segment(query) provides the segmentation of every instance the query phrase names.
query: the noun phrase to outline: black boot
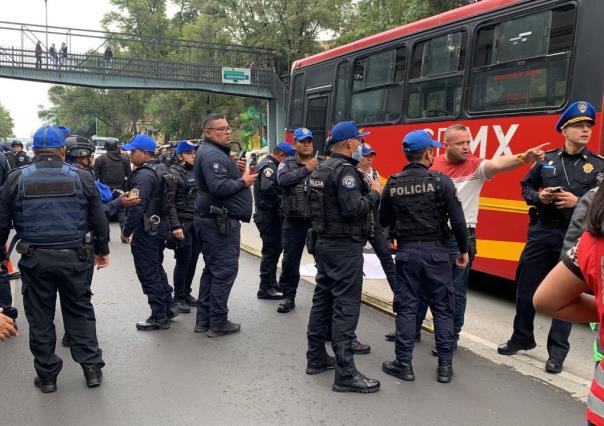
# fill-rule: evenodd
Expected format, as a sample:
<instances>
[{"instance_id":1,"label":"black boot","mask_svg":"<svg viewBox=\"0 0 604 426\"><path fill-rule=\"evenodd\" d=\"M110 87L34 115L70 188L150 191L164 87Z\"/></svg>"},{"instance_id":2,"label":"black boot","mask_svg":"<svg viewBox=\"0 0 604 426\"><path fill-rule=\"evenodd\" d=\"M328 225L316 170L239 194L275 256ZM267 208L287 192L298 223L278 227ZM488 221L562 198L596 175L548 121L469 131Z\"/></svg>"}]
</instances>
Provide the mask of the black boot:
<instances>
[{"instance_id":1,"label":"black boot","mask_svg":"<svg viewBox=\"0 0 604 426\"><path fill-rule=\"evenodd\" d=\"M207 336L212 338L222 336L239 332L241 327L239 323L234 323L228 320L225 324L219 327L210 327L207 332Z\"/></svg>"},{"instance_id":2,"label":"black boot","mask_svg":"<svg viewBox=\"0 0 604 426\"><path fill-rule=\"evenodd\" d=\"M197 299L192 296L190 295L192 294L189 294L185 296L185 303L191 307L196 307L198 302Z\"/></svg>"},{"instance_id":3,"label":"black boot","mask_svg":"<svg viewBox=\"0 0 604 426\"><path fill-rule=\"evenodd\" d=\"M51 393L56 391L57 390L56 379L54 380L44 381L37 376L34 379L34 385L43 393Z\"/></svg>"},{"instance_id":4,"label":"black boot","mask_svg":"<svg viewBox=\"0 0 604 426\"><path fill-rule=\"evenodd\" d=\"M355 339L356 340L353 340L351 344L352 352L355 354L369 354L371 350L371 349L370 345L364 344Z\"/></svg>"},{"instance_id":5,"label":"black boot","mask_svg":"<svg viewBox=\"0 0 604 426\"><path fill-rule=\"evenodd\" d=\"M179 301L175 301L175 302L171 309L180 313L190 313L191 309L189 305L183 300L177 300Z\"/></svg>"},{"instance_id":6,"label":"black boot","mask_svg":"<svg viewBox=\"0 0 604 426\"><path fill-rule=\"evenodd\" d=\"M257 299L275 300L279 300L284 299L285 296L284 296L282 292L280 292L273 288L270 288L266 290L259 290L257 293Z\"/></svg>"},{"instance_id":7,"label":"black boot","mask_svg":"<svg viewBox=\"0 0 604 426\"><path fill-rule=\"evenodd\" d=\"M392 361L384 361L382 368L384 372L388 374L399 378L405 381L414 381L415 379L413 368L411 362L394 360Z\"/></svg>"},{"instance_id":8,"label":"black boot","mask_svg":"<svg viewBox=\"0 0 604 426\"><path fill-rule=\"evenodd\" d=\"M532 344L524 345L512 342L510 339L506 343L499 345L497 350L500 355L512 355L516 354L519 350L530 350L536 347L536 343L533 342Z\"/></svg>"},{"instance_id":9,"label":"black boot","mask_svg":"<svg viewBox=\"0 0 604 426\"><path fill-rule=\"evenodd\" d=\"M453 373L452 365L452 361L439 360L438 362L437 373L437 381L441 383L450 383L452 379Z\"/></svg>"},{"instance_id":10,"label":"black boot","mask_svg":"<svg viewBox=\"0 0 604 426\"><path fill-rule=\"evenodd\" d=\"M277 312L282 313L287 313L294 309L295 305L294 298L290 297L286 297L288 298L285 298L284 302L278 305Z\"/></svg>"},{"instance_id":11,"label":"black boot","mask_svg":"<svg viewBox=\"0 0 604 426\"><path fill-rule=\"evenodd\" d=\"M332 390L338 392L374 393L380 390L380 383L378 380L369 378L357 371L354 376L344 379L340 379L335 382L332 387Z\"/></svg>"},{"instance_id":12,"label":"black boot","mask_svg":"<svg viewBox=\"0 0 604 426\"><path fill-rule=\"evenodd\" d=\"M307 363L306 374L311 375L315 375L320 373L324 371L334 369L336 361L335 358L327 354L324 361L319 363L315 362L308 361Z\"/></svg>"},{"instance_id":13,"label":"black boot","mask_svg":"<svg viewBox=\"0 0 604 426\"><path fill-rule=\"evenodd\" d=\"M152 315L144 321L140 322L139 321L136 325L137 330L142 331L161 330L165 330L170 328L170 320L167 318L159 319L155 319Z\"/></svg>"},{"instance_id":14,"label":"black boot","mask_svg":"<svg viewBox=\"0 0 604 426\"><path fill-rule=\"evenodd\" d=\"M82 367L86 381L87 387L91 388L100 386L102 381L102 376L103 376L101 368L97 366L83 366Z\"/></svg>"}]
</instances>

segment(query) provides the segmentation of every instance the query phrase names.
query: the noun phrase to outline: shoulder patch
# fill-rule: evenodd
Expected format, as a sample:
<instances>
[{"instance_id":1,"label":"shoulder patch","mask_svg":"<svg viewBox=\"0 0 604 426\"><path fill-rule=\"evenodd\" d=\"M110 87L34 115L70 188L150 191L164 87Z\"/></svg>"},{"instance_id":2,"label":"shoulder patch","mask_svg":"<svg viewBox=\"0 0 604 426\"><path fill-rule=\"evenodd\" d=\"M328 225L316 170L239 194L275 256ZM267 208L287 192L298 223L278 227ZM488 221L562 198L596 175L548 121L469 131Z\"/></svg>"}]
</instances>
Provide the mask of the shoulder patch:
<instances>
[{"instance_id":1,"label":"shoulder patch","mask_svg":"<svg viewBox=\"0 0 604 426\"><path fill-rule=\"evenodd\" d=\"M264 177L265 175L268 179L269 178L273 175L273 171L272 169L267 167L264 171Z\"/></svg>"},{"instance_id":2,"label":"shoulder patch","mask_svg":"<svg viewBox=\"0 0 604 426\"><path fill-rule=\"evenodd\" d=\"M284 168L285 168L286 164L285 162L281 162L278 167L278 170L280 170Z\"/></svg>"},{"instance_id":3,"label":"shoulder patch","mask_svg":"<svg viewBox=\"0 0 604 426\"><path fill-rule=\"evenodd\" d=\"M349 190L354 189L357 187L357 181L354 176L350 175L347 175L342 178L341 183L344 188Z\"/></svg>"},{"instance_id":4,"label":"shoulder patch","mask_svg":"<svg viewBox=\"0 0 604 426\"><path fill-rule=\"evenodd\" d=\"M211 168L215 173L219 172L220 168L220 164L218 162L214 162L211 164Z\"/></svg>"}]
</instances>

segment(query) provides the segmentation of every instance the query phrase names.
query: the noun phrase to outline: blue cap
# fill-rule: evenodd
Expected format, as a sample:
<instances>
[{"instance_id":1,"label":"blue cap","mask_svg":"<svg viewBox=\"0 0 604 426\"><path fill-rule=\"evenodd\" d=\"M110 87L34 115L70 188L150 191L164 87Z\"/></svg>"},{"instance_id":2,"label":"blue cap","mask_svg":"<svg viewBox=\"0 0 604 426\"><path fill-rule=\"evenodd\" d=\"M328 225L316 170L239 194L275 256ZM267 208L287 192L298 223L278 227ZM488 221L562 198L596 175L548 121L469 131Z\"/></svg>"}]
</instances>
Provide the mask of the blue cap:
<instances>
[{"instance_id":1,"label":"blue cap","mask_svg":"<svg viewBox=\"0 0 604 426\"><path fill-rule=\"evenodd\" d=\"M66 138L72 135L70 134L72 133L70 128L65 126L57 126L58 129L63 133L65 138Z\"/></svg>"},{"instance_id":2,"label":"blue cap","mask_svg":"<svg viewBox=\"0 0 604 426\"><path fill-rule=\"evenodd\" d=\"M421 150L429 147L440 148L441 146L440 142L433 140L431 136L427 131L423 130L416 130L411 132L406 135L403 141L403 152L411 152Z\"/></svg>"},{"instance_id":3,"label":"blue cap","mask_svg":"<svg viewBox=\"0 0 604 426\"><path fill-rule=\"evenodd\" d=\"M566 127L571 124L582 121L590 121L595 124L596 113L595 108L589 102L581 101L576 101L566 108L556 125L556 129L559 133Z\"/></svg>"},{"instance_id":4,"label":"blue cap","mask_svg":"<svg viewBox=\"0 0 604 426\"><path fill-rule=\"evenodd\" d=\"M361 155L363 156L376 155L376 153L370 145L366 143L362 143L361 146Z\"/></svg>"},{"instance_id":5,"label":"blue cap","mask_svg":"<svg viewBox=\"0 0 604 426\"><path fill-rule=\"evenodd\" d=\"M331 137L330 144L332 144L346 140L352 138L361 138L370 134L369 132L361 132L358 128L356 122L352 121L342 121L334 125L331 132Z\"/></svg>"},{"instance_id":6,"label":"blue cap","mask_svg":"<svg viewBox=\"0 0 604 426\"><path fill-rule=\"evenodd\" d=\"M307 139L313 139L313 135L311 131L309 129L305 128L298 128L294 130L294 132L293 136L295 140L299 140L301 141Z\"/></svg>"},{"instance_id":7,"label":"blue cap","mask_svg":"<svg viewBox=\"0 0 604 426\"><path fill-rule=\"evenodd\" d=\"M283 141L281 142L275 146L275 149L280 151L285 154L289 156L293 156L295 153L295 149L288 143Z\"/></svg>"},{"instance_id":8,"label":"blue cap","mask_svg":"<svg viewBox=\"0 0 604 426\"><path fill-rule=\"evenodd\" d=\"M61 147L65 145L65 138L63 132L59 129L55 127L42 127L35 132L32 144L33 148L57 148Z\"/></svg>"},{"instance_id":9,"label":"blue cap","mask_svg":"<svg viewBox=\"0 0 604 426\"><path fill-rule=\"evenodd\" d=\"M181 153L192 151L197 149L198 147L199 146L191 142L184 140L179 142L176 148L175 154L178 155L183 154Z\"/></svg>"},{"instance_id":10,"label":"blue cap","mask_svg":"<svg viewBox=\"0 0 604 426\"><path fill-rule=\"evenodd\" d=\"M122 146L121 149L125 151L131 151L137 149L144 150L155 154L156 147L156 143L154 139L149 136L145 134L137 134L130 140L128 144Z\"/></svg>"}]
</instances>

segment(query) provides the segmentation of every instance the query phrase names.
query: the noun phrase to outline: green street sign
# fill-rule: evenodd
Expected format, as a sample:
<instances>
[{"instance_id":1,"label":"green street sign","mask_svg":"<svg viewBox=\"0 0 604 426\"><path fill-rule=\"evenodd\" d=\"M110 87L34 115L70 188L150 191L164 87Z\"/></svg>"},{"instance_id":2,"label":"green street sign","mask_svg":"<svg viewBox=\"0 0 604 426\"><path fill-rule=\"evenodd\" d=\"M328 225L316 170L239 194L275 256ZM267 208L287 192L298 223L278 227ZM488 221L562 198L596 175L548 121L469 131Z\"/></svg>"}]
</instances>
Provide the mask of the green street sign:
<instances>
[{"instance_id":1,"label":"green street sign","mask_svg":"<svg viewBox=\"0 0 604 426\"><path fill-rule=\"evenodd\" d=\"M248 68L232 68L222 67L222 82L230 84L251 84L251 70Z\"/></svg>"}]
</instances>

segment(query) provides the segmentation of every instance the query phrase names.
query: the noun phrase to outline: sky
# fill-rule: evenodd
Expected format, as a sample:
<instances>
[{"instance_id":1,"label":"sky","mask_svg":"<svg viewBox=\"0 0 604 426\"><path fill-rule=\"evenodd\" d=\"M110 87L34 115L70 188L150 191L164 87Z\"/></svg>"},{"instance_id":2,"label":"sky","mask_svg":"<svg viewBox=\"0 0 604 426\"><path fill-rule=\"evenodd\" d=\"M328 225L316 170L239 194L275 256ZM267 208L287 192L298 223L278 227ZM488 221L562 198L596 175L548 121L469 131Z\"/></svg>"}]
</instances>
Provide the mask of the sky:
<instances>
[{"instance_id":1,"label":"sky","mask_svg":"<svg viewBox=\"0 0 604 426\"><path fill-rule=\"evenodd\" d=\"M37 116L38 105L42 105L46 108L50 106L48 101L47 94L50 84L0 78L0 103L9 111L14 123L14 132L16 137L28 138L43 124ZM112 6L109 0L47 0L48 20L48 26L54 26L95 30L101 30L100 22L104 14L112 10ZM10 7L2 7L0 21L45 25L45 0L19 0L10 2ZM5 30L1 30L0 35L0 45L7 47L14 45L20 48L20 35L13 39L7 39ZM58 49L63 40L59 35L49 36L49 44L54 42ZM82 51L99 45L94 40L90 40L91 45L74 47L74 50ZM42 32L39 36L45 44L45 36Z\"/></svg>"}]
</instances>

